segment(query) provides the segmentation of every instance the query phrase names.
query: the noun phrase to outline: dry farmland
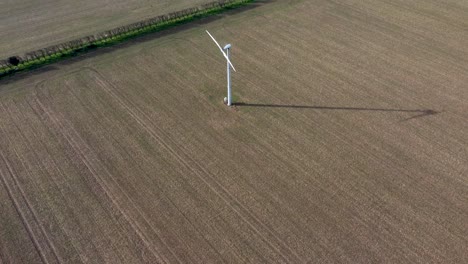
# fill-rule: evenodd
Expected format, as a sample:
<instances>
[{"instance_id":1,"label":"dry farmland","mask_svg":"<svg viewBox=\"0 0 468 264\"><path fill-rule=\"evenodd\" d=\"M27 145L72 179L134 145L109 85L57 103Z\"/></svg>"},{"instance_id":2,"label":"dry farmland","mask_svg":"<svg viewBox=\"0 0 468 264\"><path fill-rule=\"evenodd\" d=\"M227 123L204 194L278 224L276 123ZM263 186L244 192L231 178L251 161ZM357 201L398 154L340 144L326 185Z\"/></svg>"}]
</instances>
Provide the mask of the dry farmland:
<instances>
[{"instance_id":1,"label":"dry farmland","mask_svg":"<svg viewBox=\"0 0 468 264\"><path fill-rule=\"evenodd\" d=\"M12 55L19 55L49 46L54 45L121 26L168 13L210 2L211 0L114 0L88 0L84 1L64 0L60 1L54 0L41 0L40 2L31 0L1 0L0 5L0 49L0 60Z\"/></svg>"},{"instance_id":2,"label":"dry farmland","mask_svg":"<svg viewBox=\"0 0 468 264\"><path fill-rule=\"evenodd\" d=\"M129 263L141 262L194 263L230 262L235 263L468 263L468 2L461 0L347 0L259 1L255 6L118 46L94 51L87 55L30 72L0 80L0 262ZM205 32L207 28L223 43L233 42L233 62L238 72L233 75L234 94L239 105L229 110L222 102L225 92L225 62Z\"/></svg>"}]
</instances>

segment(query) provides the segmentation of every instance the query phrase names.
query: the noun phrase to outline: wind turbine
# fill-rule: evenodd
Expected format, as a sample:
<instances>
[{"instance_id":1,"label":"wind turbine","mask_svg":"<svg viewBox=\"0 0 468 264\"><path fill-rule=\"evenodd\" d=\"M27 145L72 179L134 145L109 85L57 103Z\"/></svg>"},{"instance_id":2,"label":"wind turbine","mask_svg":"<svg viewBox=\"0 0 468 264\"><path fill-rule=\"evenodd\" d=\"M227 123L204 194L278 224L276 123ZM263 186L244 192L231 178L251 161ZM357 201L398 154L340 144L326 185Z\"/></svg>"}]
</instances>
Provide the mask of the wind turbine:
<instances>
[{"instance_id":1,"label":"wind turbine","mask_svg":"<svg viewBox=\"0 0 468 264\"><path fill-rule=\"evenodd\" d=\"M236 72L235 68L229 59L230 53L231 44L227 44L224 48L221 48L221 47L214 37L206 30L207 33L215 43L216 44L227 61L227 105L230 106L232 105L231 83L231 75L230 71L231 67ZM223 51L225 50L226 52Z\"/></svg>"}]
</instances>

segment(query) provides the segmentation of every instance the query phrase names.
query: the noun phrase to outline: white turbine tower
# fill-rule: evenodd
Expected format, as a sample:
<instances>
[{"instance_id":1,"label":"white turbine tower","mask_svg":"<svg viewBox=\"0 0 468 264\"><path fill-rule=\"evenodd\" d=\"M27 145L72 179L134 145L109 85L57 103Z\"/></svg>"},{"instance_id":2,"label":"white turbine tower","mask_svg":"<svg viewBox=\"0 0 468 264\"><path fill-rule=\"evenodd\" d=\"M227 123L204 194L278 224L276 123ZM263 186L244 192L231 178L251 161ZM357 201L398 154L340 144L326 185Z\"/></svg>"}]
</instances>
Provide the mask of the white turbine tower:
<instances>
[{"instance_id":1,"label":"white turbine tower","mask_svg":"<svg viewBox=\"0 0 468 264\"><path fill-rule=\"evenodd\" d=\"M231 67L236 72L235 68L231 62L229 58L230 52L231 44L227 44L223 49L211 34L206 30L207 33L215 43L216 44L227 61L227 105L230 106L232 105L231 83L231 75L230 71ZM226 52L223 51L226 50Z\"/></svg>"}]
</instances>

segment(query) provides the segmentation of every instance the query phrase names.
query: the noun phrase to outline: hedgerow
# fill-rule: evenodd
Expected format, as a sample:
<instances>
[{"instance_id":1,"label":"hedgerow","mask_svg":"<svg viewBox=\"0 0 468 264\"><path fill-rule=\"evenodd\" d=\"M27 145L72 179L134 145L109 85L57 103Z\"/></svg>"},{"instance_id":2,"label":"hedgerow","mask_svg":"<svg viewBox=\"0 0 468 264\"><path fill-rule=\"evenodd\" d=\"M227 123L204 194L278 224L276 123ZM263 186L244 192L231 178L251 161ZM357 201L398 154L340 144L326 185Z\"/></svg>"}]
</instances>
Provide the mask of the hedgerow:
<instances>
[{"instance_id":1,"label":"hedgerow","mask_svg":"<svg viewBox=\"0 0 468 264\"><path fill-rule=\"evenodd\" d=\"M198 7L190 8L156 17L92 35L27 53L22 56L12 56L7 60L0 60L0 78L13 73L39 67L46 64L52 63L65 58L83 53L96 48L113 45L135 37L154 32L159 31L181 24L187 23L193 20L219 13L225 10L232 9L247 4L256 0L220 0L204 4ZM13 59L17 65L10 63Z\"/></svg>"}]
</instances>

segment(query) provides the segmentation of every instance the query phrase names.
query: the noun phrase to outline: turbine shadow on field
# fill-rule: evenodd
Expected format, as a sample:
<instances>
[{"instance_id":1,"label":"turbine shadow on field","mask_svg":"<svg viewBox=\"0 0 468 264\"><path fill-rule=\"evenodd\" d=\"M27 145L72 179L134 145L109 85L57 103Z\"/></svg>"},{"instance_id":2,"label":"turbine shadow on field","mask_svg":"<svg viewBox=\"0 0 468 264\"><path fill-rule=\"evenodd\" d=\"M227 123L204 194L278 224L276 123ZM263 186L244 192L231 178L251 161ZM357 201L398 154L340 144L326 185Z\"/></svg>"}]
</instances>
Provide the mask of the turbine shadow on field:
<instances>
[{"instance_id":1,"label":"turbine shadow on field","mask_svg":"<svg viewBox=\"0 0 468 264\"><path fill-rule=\"evenodd\" d=\"M274 104L267 104L251 103L239 102L234 104L235 106L244 107L274 108L304 109L324 110L345 111L363 111L386 112L414 113L417 114L416 115L401 121L406 121L412 119L433 115L439 114L440 112L434 110L428 109L402 109L380 108L375 108L353 107L345 107L323 106L299 105Z\"/></svg>"}]
</instances>

